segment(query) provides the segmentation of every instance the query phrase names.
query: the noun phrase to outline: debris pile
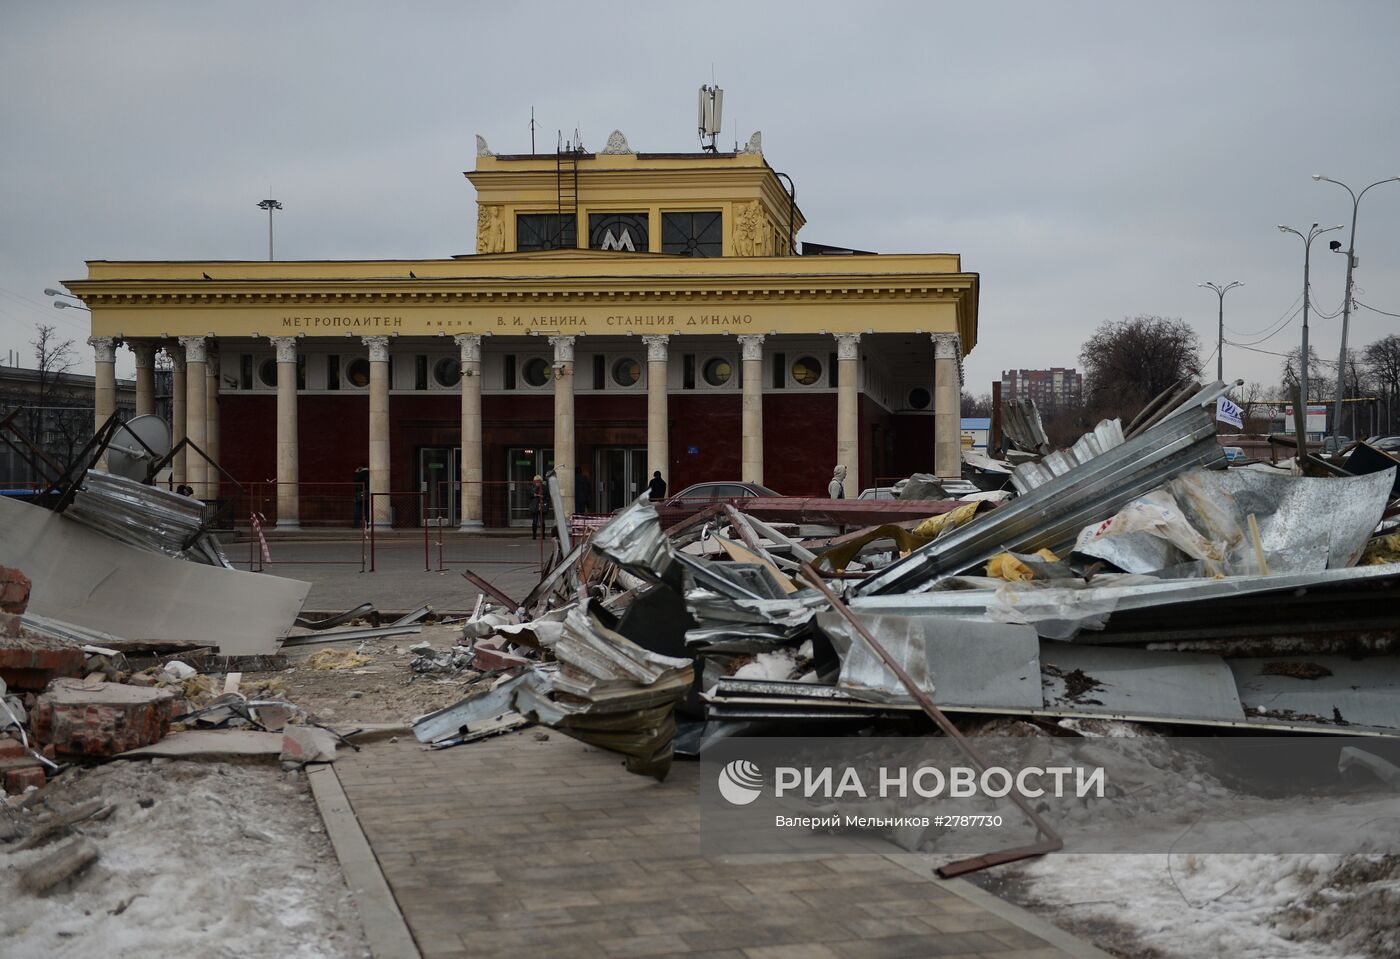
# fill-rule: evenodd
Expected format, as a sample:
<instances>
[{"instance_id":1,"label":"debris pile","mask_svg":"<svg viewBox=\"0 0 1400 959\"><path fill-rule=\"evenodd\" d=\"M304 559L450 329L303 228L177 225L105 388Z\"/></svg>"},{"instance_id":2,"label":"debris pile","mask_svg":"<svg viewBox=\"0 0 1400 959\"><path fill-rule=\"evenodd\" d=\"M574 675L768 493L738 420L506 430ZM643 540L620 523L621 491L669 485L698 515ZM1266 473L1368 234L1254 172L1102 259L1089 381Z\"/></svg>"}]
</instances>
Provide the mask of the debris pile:
<instances>
[{"instance_id":1,"label":"debris pile","mask_svg":"<svg viewBox=\"0 0 1400 959\"><path fill-rule=\"evenodd\" d=\"M855 503L806 507L841 530L817 537L766 502L712 507L666 529L645 495L579 543L564 534L556 564L521 602L487 589L461 639L482 675L465 701L419 719L414 731L422 742L452 746L531 720L623 754L631 771L662 778L673 754L692 755L731 734L840 734L874 727L951 734L995 717L1019 717L1069 730L1099 722L1400 737L1400 578L1396 460L1366 447L1354 475L1343 463L1321 477L1305 455L1288 470L1229 467L1213 423L1216 401L1229 387L1191 383L1160 396L1131 424L1105 420L1067 449L1051 450L1032 403L1008 411L1007 430L1017 449L1004 461L968 453L966 481L984 495L967 494L959 483L918 476L901 485L898 501L925 511L886 520Z\"/></svg>"}]
</instances>

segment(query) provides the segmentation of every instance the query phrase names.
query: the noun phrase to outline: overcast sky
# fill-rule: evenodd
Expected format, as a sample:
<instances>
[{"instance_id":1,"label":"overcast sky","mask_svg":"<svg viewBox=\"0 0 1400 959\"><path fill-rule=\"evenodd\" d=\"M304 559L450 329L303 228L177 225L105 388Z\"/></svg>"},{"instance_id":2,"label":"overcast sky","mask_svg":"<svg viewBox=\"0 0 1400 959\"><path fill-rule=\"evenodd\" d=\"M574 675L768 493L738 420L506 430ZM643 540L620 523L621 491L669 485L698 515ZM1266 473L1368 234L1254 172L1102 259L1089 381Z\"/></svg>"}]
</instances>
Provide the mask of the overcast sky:
<instances>
[{"instance_id":1,"label":"overcast sky","mask_svg":"<svg viewBox=\"0 0 1400 959\"><path fill-rule=\"evenodd\" d=\"M1303 244L1274 225L1350 224L1351 202L1341 188L1309 179L1320 171L1357 187L1400 172L1400 3L1378 2L1042 3L380 3L3 3L0 18L0 352L29 350L35 322L49 322L80 342L83 369L92 370L84 313L52 310L42 289L85 274L84 259L257 259L266 255L266 217L255 205L270 189L286 205L277 222L278 258L436 257L474 251L473 191L460 174L475 165L474 133L500 152L527 152L533 106L542 150L579 127L586 147L598 150L616 127L642 152L694 149L694 90L713 76L725 90L724 146L761 129L767 161L793 177L808 224L799 239L886 252L957 252L982 278L979 344L966 363L969 391L983 393L1002 368L1074 365L1081 342L1101 321L1144 313L1184 318L1202 333L1203 357L1215 348L1216 297L1197 282L1245 280L1226 300L1227 339L1282 353L1298 342L1299 316L1260 342L1300 305ZM1361 204L1357 300L1400 314L1400 182L1375 188ZM1323 314L1340 308L1346 264L1324 242L1314 243L1313 298ZM1280 357L1226 345L1226 375L1276 384ZM1353 346L1400 330L1400 319L1362 310L1352 318ZM1311 338L1321 355L1336 360L1341 319L1313 316ZM131 375L130 352L120 351L119 374Z\"/></svg>"}]
</instances>

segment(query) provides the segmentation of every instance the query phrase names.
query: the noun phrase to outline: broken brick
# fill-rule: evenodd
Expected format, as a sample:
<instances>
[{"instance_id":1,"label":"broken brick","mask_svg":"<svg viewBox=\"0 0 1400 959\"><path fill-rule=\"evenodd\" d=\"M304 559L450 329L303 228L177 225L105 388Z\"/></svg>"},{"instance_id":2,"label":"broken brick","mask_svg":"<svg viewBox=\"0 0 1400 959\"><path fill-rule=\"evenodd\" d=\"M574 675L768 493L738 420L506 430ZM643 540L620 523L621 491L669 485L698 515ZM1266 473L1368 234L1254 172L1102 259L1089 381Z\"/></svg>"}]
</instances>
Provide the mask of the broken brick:
<instances>
[{"instance_id":1,"label":"broken brick","mask_svg":"<svg viewBox=\"0 0 1400 959\"><path fill-rule=\"evenodd\" d=\"M28 755L21 743L15 740L6 738L0 738L0 760L20 757Z\"/></svg>"},{"instance_id":2,"label":"broken brick","mask_svg":"<svg viewBox=\"0 0 1400 959\"><path fill-rule=\"evenodd\" d=\"M27 576L19 570L0 565L0 613L21 614L26 610L31 590L31 582Z\"/></svg>"},{"instance_id":3,"label":"broken brick","mask_svg":"<svg viewBox=\"0 0 1400 959\"><path fill-rule=\"evenodd\" d=\"M0 639L0 677L11 690L42 692L56 677L80 676L85 667L86 655L80 647L30 635L17 637Z\"/></svg>"},{"instance_id":4,"label":"broken brick","mask_svg":"<svg viewBox=\"0 0 1400 959\"><path fill-rule=\"evenodd\" d=\"M52 746L59 755L98 757L110 756L157 742L168 733L172 717L176 714L177 699L171 691L105 682L87 683L72 679L56 679L37 701L31 713L33 736L39 743Z\"/></svg>"},{"instance_id":5,"label":"broken brick","mask_svg":"<svg viewBox=\"0 0 1400 959\"><path fill-rule=\"evenodd\" d=\"M23 792L30 786L42 787L46 781L44 767L36 760L26 755L18 758L0 759L0 778L3 782L5 791L11 794L18 794Z\"/></svg>"},{"instance_id":6,"label":"broken brick","mask_svg":"<svg viewBox=\"0 0 1400 959\"><path fill-rule=\"evenodd\" d=\"M530 666L531 662L523 657L512 654L490 645L478 643L475 648L472 664L473 668L482 672Z\"/></svg>"}]
</instances>

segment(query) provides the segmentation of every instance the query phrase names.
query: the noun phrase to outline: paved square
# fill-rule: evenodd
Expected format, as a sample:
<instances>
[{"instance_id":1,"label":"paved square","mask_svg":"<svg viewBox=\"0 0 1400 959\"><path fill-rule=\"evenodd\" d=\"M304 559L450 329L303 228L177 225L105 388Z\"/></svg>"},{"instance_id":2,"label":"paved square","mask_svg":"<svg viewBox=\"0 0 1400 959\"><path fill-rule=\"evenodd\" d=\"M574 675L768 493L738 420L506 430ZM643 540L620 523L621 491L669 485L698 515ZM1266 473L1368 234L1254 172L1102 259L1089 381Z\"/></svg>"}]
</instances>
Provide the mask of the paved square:
<instances>
[{"instance_id":1,"label":"paved square","mask_svg":"<svg viewBox=\"0 0 1400 959\"><path fill-rule=\"evenodd\" d=\"M369 744L358 754L343 753L334 767L424 958L600 957L678 956L735 959L872 959L876 957L992 957L996 959L1059 959L1067 954L924 875L883 856L706 858L698 853L698 763L677 763L665 784L625 773L620 758L551 732L544 742L530 731L430 753L413 740Z\"/></svg>"}]
</instances>

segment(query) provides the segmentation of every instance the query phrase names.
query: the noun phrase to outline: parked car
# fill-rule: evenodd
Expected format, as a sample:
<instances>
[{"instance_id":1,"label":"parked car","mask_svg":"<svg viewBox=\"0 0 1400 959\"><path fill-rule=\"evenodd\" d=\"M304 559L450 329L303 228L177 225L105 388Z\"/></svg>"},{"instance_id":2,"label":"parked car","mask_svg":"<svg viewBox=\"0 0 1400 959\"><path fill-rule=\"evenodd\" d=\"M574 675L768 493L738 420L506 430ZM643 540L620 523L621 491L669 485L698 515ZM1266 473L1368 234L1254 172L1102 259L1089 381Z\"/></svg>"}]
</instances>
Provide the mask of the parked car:
<instances>
[{"instance_id":1,"label":"parked car","mask_svg":"<svg viewBox=\"0 0 1400 959\"><path fill-rule=\"evenodd\" d=\"M723 503L741 504L744 500L756 497L780 497L784 495L758 484L743 482L708 482L691 485L674 496L669 496L662 502L655 504L663 526L670 526L712 505Z\"/></svg>"},{"instance_id":2,"label":"parked car","mask_svg":"<svg viewBox=\"0 0 1400 959\"><path fill-rule=\"evenodd\" d=\"M1349 437L1342 435L1334 435L1325 437L1322 441L1321 453L1325 455L1332 455L1340 452L1348 446L1352 442Z\"/></svg>"},{"instance_id":3,"label":"parked car","mask_svg":"<svg viewBox=\"0 0 1400 959\"><path fill-rule=\"evenodd\" d=\"M1394 454L1400 453L1400 436L1382 436L1365 440L1369 445L1383 452Z\"/></svg>"},{"instance_id":4,"label":"parked car","mask_svg":"<svg viewBox=\"0 0 1400 959\"><path fill-rule=\"evenodd\" d=\"M895 487L879 487L877 488L868 488L862 491L857 499L861 500L888 500L892 501L898 498Z\"/></svg>"}]
</instances>

